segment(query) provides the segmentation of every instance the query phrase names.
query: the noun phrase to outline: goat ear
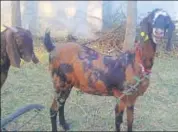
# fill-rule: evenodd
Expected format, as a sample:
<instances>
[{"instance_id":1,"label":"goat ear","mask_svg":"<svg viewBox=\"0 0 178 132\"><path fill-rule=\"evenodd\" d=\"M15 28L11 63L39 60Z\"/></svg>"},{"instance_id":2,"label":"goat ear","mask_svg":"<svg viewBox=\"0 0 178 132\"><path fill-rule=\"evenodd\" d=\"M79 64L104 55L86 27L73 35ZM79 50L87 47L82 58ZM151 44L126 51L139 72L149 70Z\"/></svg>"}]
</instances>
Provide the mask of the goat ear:
<instances>
[{"instance_id":1,"label":"goat ear","mask_svg":"<svg viewBox=\"0 0 178 132\"><path fill-rule=\"evenodd\" d=\"M168 36L168 41L166 47L167 52L168 51L171 50L171 46L172 46L171 42L173 31L175 30L175 26L173 22L171 21L168 26L168 34L167 32Z\"/></svg>"},{"instance_id":2,"label":"goat ear","mask_svg":"<svg viewBox=\"0 0 178 132\"><path fill-rule=\"evenodd\" d=\"M10 64L15 67L20 68L20 62L21 62L19 53L17 48L18 48L16 43L15 40L14 36L13 35L13 31L9 30L7 30L5 35L6 43L6 49L8 56L10 60Z\"/></svg>"},{"instance_id":3,"label":"goat ear","mask_svg":"<svg viewBox=\"0 0 178 132\"><path fill-rule=\"evenodd\" d=\"M39 63L39 60L36 56L33 50L32 57L32 62L35 64ZM26 31L29 35L30 36L32 37L32 34L29 29L26 29Z\"/></svg>"}]
</instances>

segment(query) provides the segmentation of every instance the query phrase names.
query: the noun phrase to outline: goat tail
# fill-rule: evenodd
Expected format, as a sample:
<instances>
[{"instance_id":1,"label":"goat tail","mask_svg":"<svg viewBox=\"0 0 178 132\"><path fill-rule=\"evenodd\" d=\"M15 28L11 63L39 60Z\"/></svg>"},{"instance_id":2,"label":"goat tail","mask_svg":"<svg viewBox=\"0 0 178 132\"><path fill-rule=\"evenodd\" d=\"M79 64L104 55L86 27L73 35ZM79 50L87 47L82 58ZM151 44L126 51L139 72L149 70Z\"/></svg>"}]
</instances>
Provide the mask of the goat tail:
<instances>
[{"instance_id":1,"label":"goat tail","mask_svg":"<svg viewBox=\"0 0 178 132\"><path fill-rule=\"evenodd\" d=\"M50 35L50 31L47 29L45 33L44 40L44 45L48 53L54 50L55 48L55 46L52 41Z\"/></svg>"}]
</instances>

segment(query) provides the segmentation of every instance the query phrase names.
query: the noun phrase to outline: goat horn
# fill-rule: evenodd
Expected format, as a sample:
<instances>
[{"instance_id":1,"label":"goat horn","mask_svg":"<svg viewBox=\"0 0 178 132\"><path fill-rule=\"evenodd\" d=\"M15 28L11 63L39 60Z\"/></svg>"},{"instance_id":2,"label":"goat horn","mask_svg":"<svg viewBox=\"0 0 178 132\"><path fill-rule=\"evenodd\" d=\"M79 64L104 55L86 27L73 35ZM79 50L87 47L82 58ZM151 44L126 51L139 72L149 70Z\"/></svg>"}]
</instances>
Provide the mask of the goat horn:
<instances>
[{"instance_id":1,"label":"goat horn","mask_svg":"<svg viewBox=\"0 0 178 132\"><path fill-rule=\"evenodd\" d=\"M9 29L14 32L18 32L18 29L14 27L11 27L4 25L3 26Z\"/></svg>"}]
</instances>

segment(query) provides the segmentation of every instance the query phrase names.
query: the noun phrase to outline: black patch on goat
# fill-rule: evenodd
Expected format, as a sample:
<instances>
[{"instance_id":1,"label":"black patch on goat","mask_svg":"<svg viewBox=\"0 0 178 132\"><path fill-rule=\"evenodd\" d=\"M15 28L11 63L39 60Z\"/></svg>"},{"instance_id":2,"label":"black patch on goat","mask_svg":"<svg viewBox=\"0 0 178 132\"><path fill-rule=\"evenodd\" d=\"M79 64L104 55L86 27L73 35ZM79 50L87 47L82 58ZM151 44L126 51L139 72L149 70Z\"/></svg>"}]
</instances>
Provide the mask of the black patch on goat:
<instances>
[{"instance_id":1,"label":"black patch on goat","mask_svg":"<svg viewBox=\"0 0 178 132\"><path fill-rule=\"evenodd\" d=\"M112 88L116 88L120 90L123 90L123 83L125 79L125 75L124 70L122 70L119 68L114 71L114 69L112 72L104 73L105 72L99 69L95 69L91 71L93 71L91 75L89 76L88 80L89 80L88 84L89 86L94 88L93 84L97 82L99 80L101 80L105 85L108 89L108 93L112 94Z\"/></svg>"},{"instance_id":2,"label":"black patch on goat","mask_svg":"<svg viewBox=\"0 0 178 132\"><path fill-rule=\"evenodd\" d=\"M81 50L78 54L79 59L84 60L85 59L92 60L96 60L98 57L98 53L96 51L85 46L82 46L82 52Z\"/></svg>"},{"instance_id":3,"label":"black patch on goat","mask_svg":"<svg viewBox=\"0 0 178 132\"><path fill-rule=\"evenodd\" d=\"M124 111L122 111L119 113L120 114L115 116L115 125L116 125L116 129L117 131L120 131L120 126L123 121L123 115L124 115ZM116 110L115 110L116 111ZM117 112L116 112L117 113Z\"/></svg>"},{"instance_id":4,"label":"black patch on goat","mask_svg":"<svg viewBox=\"0 0 178 132\"><path fill-rule=\"evenodd\" d=\"M63 70L62 72L60 68L56 69L53 69L52 72L52 76L56 75L55 74L59 77L60 77L60 81L64 83L67 82L67 77L66 76L63 72Z\"/></svg>"},{"instance_id":5,"label":"black patch on goat","mask_svg":"<svg viewBox=\"0 0 178 132\"><path fill-rule=\"evenodd\" d=\"M103 74L105 75L100 76L100 78L105 84L108 89L108 91L112 91L112 88L116 88L122 91L123 89L123 83L125 80L125 71L118 65L119 66L113 69L109 69L108 73Z\"/></svg>"},{"instance_id":6,"label":"black patch on goat","mask_svg":"<svg viewBox=\"0 0 178 132\"><path fill-rule=\"evenodd\" d=\"M108 72L106 73L103 71L99 69L94 69L96 68L92 67L92 72L88 79L88 84L90 87L94 87L93 84L97 82L99 80L101 80L105 85L108 89L108 93L112 93L112 89L115 88L122 91L124 86L123 86L125 79L125 70L126 68L130 63L133 67L134 57L135 59L135 54L132 54L128 52L125 53L120 55L121 56L117 59L112 59L114 58L110 56L106 56L103 58L103 62L108 68Z\"/></svg>"},{"instance_id":7,"label":"black patch on goat","mask_svg":"<svg viewBox=\"0 0 178 132\"><path fill-rule=\"evenodd\" d=\"M126 108L133 111L134 109L134 105L130 106Z\"/></svg>"},{"instance_id":8,"label":"black patch on goat","mask_svg":"<svg viewBox=\"0 0 178 132\"><path fill-rule=\"evenodd\" d=\"M88 78L88 84L91 88L95 88L94 87L93 83L94 85L100 78L100 76L102 76L100 72L99 71L94 69L93 71L92 69L90 76Z\"/></svg>"},{"instance_id":9,"label":"black patch on goat","mask_svg":"<svg viewBox=\"0 0 178 132\"><path fill-rule=\"evenodd\" d=\"M52 72L52 76L54 76L56 74L59 78L60 76L61 86L61 88L64 83L70 81L68 80L67 79L67 78L65 74L73 72L73 67L71 65L67 64L60 64L59 68L57 69L53 69Z\"/></svg>"},{"instance_id":10,"label":"black patch on goat","mask_svg":"<svg viewBox=\"0 0 178 132\"><path fill-rule=\"evenodd\" d=\"M59 69L64 73L70 73L74 71L73 67L69 64L60 64Z\"/></svg>"},{"instance_id":11,"label":"black patch on goat","mask_svg":"<svg viewBox=\"0 0 178 132\"><path fill-rule=\"evenodd\" d=\"M83 60L83 67L84 71L88 71L89 68L90 70L93 66L92 67L92 62L93 60L97 60L98 58L98 53L96 51L85 46L83 46L82 48L82 52L81 50L78 54L79 59L82 60Z\"/></svg>"},{"instance_id":12,"label":"black patch on goat","mask_svg":"<svg viewBox=\"0 0 178 132\"><path fill-rule=\"evenodd\" d=\"M110 90L111 92L112 88L116 88L122 91L124 86L123 86L125 79L125 71L126 67L130 64L133 65L135 54L132 54L128 52L125 53L120 55L121 56L117 59L113 60L111 56L108 56L104 57L103 61L104 63L108 68L108 72L100 76L100 79L104 82L108 89L109 92Z\"/></svg>"}]
</instances>

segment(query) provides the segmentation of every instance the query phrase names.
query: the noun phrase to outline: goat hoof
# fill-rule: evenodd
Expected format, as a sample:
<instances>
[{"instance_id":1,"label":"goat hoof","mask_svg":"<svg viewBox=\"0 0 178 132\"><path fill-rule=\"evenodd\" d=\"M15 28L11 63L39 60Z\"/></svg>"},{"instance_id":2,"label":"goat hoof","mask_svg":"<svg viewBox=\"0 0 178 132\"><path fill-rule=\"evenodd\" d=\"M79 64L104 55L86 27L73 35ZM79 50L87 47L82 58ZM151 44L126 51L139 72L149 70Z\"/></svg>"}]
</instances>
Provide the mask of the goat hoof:
<instances>
[{"instance_id":1,"label":"goat hoof","mask_svg":"<svg viewBox=\"0 0 178 132\"><path fill-rule=\"evenodd\" d=\"M62 127L65 131L70 129L70 125L68 123L64 123L66 124L61 125Z\"/></svg>"}]
</instances>

